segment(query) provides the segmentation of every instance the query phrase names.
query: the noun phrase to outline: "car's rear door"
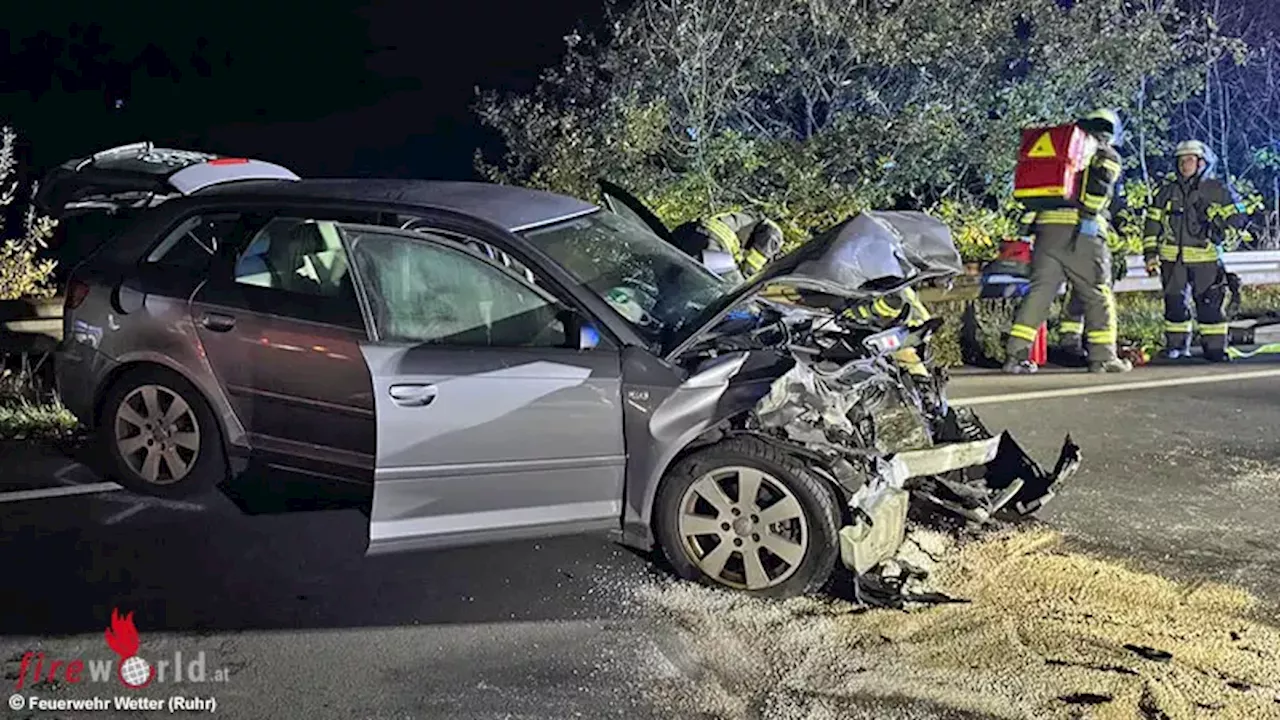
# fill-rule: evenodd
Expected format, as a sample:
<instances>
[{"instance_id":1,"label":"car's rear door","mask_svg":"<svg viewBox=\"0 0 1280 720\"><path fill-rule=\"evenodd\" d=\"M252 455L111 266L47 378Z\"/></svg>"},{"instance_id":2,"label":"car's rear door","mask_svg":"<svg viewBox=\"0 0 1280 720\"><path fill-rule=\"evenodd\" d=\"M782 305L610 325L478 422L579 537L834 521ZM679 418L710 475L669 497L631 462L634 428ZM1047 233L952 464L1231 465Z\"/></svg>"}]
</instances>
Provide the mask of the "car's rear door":
<instances>
[{"instance_id":1,"label":"car's rear door","mask_svg":"<svg viewBox=\"0 0 1280 720\"><path fill-rule=\"evenodd\" d=\"M341 226L375 337L360 347L372 377L377 426L377 446L369 553L616 528L620 519L625 460L620 392L620 356L616 348L602 344L582 350L567 318L565 300L468 247L488 240L453 230L448 221L427 219L412 232L367 226Z\"/></svg>"},{"instance_id":2,"label":"car's rear door","mask_svg":"<svg viewBox=\"0 0 1280 720\"><path fill-rule=\"evenodd\" d=\"M247 435L253 458L280 469L311 474L321 478L372 482L375 427L370 380L358 346L369 335L335 224L302 210L256 210L243 214L242 228L234 241L220 248L207 280L190 301L191 320L209 364Z\"/></svg>"}]
</instances>

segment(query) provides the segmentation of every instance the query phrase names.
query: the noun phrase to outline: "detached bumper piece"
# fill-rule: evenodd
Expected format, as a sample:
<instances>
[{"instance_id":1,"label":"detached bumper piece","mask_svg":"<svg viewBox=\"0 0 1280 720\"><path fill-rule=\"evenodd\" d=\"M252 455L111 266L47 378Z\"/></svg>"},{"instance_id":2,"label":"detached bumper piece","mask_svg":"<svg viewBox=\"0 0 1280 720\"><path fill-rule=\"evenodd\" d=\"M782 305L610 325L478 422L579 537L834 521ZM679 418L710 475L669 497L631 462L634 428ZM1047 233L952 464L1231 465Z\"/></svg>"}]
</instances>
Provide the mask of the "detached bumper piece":
<instances>
[{"instance_id":1,"label":"detached bumper piece","mask_svg":"<svg viewBox=\"0 0 1280 720\"><path fill-rule=\"evenodd\" d=\"M1067 436L1053 471L1047 473L1006 433L983 440L948 444L896 456L894 464L903 464L906 480L905 486L915 495L979 524L985 523L1002 510L1009 508L1021 516L1027 516L1036 512L1054 497L1057 485L1075 473L1080 466L1080 448Z\"/></svg>"},{"instance_id":2,"label":"detached bumper piece","mask_svg":"<svg viewBox=\"0 0 1280 720\"><path fill-rule=\"evenodd\" d=\"M984 480L988 488L1003 492L1019 483L1020 489L1012 495L1011 508L1020 515L1027 516L1037 512L1055 496L1058 485L1073 476L1079 469L1081 462L1081 450L1068 434L1065 439L1058 459L1052 472L1047 473L1029 457L1007 432L1002 434L1000 450L994 461L987 466Z\"/></svg>"},{"instance_id":3,"label":"detached bumper piece","mask_svg":"<svg viewBox=\"0 0 1280 720\"><path fill-rule=\"evenodd\" d=\"M894 557L905 540L907 514L910 496L907 491L893 487L883 487L871 497L853 505L853 522L839 530L841 563L858 575L866 573L881 563Z\"/></svg>"}]
</instances>

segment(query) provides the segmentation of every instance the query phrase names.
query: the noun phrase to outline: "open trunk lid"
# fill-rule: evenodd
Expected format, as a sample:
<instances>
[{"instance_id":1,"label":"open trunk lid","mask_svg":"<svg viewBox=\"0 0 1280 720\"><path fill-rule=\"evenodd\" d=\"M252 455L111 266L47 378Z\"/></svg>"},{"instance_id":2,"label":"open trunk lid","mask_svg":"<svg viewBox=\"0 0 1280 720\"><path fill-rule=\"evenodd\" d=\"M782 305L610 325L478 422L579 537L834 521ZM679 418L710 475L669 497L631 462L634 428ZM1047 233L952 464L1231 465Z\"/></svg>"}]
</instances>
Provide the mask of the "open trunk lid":
<instances>
[{"instance_id":1,"label":"open trunk lid","mask_svg":"<svg viewBox=\"0 0 1280 720\"><path fill-rule=\"evenodd\" d=\"M249 180L298 181L299 177L287 168L264 161L185 150L158 148L148 141L103 150L88 157L70 160L49 172L44 179L35 198L35 204L41 212L56 218L79 211L95 209L110 210L126 207L145 207L178 195L190 195L212 186L230 182Z\"/></svg>"}]
</instances>

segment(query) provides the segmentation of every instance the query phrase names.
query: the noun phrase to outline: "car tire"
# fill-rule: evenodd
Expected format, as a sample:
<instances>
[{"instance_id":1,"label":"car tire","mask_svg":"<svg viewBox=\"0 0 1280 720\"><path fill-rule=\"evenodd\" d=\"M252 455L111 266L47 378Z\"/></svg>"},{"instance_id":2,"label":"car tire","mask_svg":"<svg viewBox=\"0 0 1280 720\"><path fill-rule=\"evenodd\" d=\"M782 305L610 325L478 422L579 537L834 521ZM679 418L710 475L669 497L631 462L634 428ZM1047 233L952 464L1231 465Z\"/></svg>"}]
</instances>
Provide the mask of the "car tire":
<instances>
[{"instance_id":1,"label":"car tire","mask_svg":"<svg viewBox=\"0 0 1280 720\"><path fill-rule=\"evenodd\" d=\"M189 498L209 493L229 477L221 429L204 397L189 381L172 371L158 367L144 367L127 372L112 385L105 395L97 424L97 439L107 460L111 479L128 489L140 494L164 498ZM163 424L154 422L157 418L169 421ZM157 402L159 413L149 405Z\"/></svg>"},{"instance_id":2,"label":"car tire","mask_svg":"<svg viewBox=\"0 0 1280 720\"><path fill-rule=\"evenodd\" d=\"M802 462L757 438L737 437L701 449L680 460L667 474L656 497L654 525L660 548L677 576L714 587L734 589L761 597L784 598L817 592L826 585L835 570L839 549L838 529L842 520L837 497L829 483L806 468ZM745 504L739 494L744 479L753 473L760 473L759 485L771 502ZM768 584L761 585L759 571L752 583L747 570L748 552L759 560ZM719 487L730 507L716 507L706 496L714 493L707 481ZM783 524L790 528L788 537L774 531ZM712 576L703 566L722 568L718 576ZM763 522L786 515L787 523ZM719 559L727 554L727 560L719 566Z\"/></svg>"}]
</instances>

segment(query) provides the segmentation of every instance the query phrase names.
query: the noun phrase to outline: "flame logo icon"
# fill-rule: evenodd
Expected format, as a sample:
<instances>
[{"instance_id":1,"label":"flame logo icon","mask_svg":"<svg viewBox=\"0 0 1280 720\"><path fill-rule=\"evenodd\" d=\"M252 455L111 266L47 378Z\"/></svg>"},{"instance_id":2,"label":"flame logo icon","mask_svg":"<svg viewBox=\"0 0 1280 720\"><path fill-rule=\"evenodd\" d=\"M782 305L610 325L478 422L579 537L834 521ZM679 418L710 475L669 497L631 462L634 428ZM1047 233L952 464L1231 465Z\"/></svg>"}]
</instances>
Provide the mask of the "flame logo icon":
<instances>
[{"instance_id":1,"label":"flame logo icon","mask_svg":"<svg viewBox=\"0 0 1280 720\"><path fill-rule=\"evenodd\" d=\"M138 634L133 622L133 612L121 616L117 607L112 609L111 624L104 633L107 645L122 659L118 666L117 675L123 684L133 689L140 689L150 684L155 677L155 668L136 654L140 643Z\"/></svg>"}]
</instances>

